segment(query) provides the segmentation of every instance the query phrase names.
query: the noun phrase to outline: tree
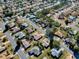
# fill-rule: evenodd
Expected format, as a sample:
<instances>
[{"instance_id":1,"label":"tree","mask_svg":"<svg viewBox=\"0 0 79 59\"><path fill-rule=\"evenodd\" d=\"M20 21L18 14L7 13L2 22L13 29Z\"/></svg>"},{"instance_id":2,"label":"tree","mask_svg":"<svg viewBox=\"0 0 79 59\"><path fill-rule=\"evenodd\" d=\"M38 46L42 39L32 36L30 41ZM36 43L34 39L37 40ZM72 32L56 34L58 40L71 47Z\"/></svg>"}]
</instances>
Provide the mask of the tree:
<instances>
[{"instance_id":1,"label":"tree","mask_svg":"<svg viewBox=\"0 0 79 59\"><path fill-rule=\"evenodd\" d=\"M56 21L54 21L53 23L52 21L52 26L59 27L61 24Z\"/></svg>"},{"instance_id":2,"label":"tree","mask_svg":"<svg viewBox=\"0 0 79 59\"><path fill-rule=\"evenodd\" d=\"M36 15L37 18L42 18L44 16L41 12L37 12Z\"/></svg>"},{"instance_id":3,"label":"tree","mask_svg":"<svg viewBox=\"0 0 79 59\"><path fill-rule=\"evenodd\" d=\"M53 39L54 34L57 30L57 28L55 27L51 28L48 28L46 31L46 36L49 37L50 40Z\"/></svg>"},{"instance_id":4,"label":"tree","mask_svg":"<svg viewBox=\"0 0 79 59\"><path fill-rule=\"evenodd\" d=\"M79 39L79 30L76 34L75 36L74 34L74 39L77 40Z\"/></svg>"},{"instance_id":5,"label":"tree","mask_svg":"<svg viewBox=\"0 0 79 59\"><path fill-rule=\"evenodd\" d=\"M49 39L50 41L50 45L49 43L51 49L53 46L53 42L52 44L53 40L54 34L57 30L57 28L53 28L55 27L51 28L48 28L46 31L46 35Z\"/></svg>"},{"instance_id":6,"label":"tree","mask_svg":"<svg viewBox=\"0 0 79 59\"><path fill-rule=\"evenodd\" d=\"M55 40L54 39L52 47L55 48L59 48L60 46L60 42Z\"/></svg>"},{"instance_id":7,"label":"tree","mask_svg":"<svg viewBox=\"0 0 79 59\"><path fill-rule=\"evenodd\" d=\"M5 15L5 17L10 17L14 14L13 13L9 8L4 11L3 12Z\"/></svg>"},{"instance_id":8,"label":"tree","mask_svg":"<svg viewBox=\"0 0 79 59\"><path fill-rule=\"evenodd\" d=\"M47 15L50 11L50 9L43 9L42 12L43 15Z\"/></svg>"},{"instance_id":9,"label":"tree","mask_svg":"<svg viewBox=\"0 0 79 59\"><path fill-rule=\"evenodd\" d=\"M74 46L74 51L79 52L79 47L78 46Z\"/></svg>"}]
</instances>

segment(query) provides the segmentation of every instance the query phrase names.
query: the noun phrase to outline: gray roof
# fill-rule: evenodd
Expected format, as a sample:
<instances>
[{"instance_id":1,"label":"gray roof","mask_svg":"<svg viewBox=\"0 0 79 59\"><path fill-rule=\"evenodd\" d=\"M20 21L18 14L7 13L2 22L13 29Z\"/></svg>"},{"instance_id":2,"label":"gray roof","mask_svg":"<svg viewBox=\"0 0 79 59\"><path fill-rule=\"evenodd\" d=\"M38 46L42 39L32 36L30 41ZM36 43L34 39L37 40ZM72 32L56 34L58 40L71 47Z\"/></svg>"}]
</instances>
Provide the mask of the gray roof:
<instances>
[{"instance_id":1,"label":"gray roof","mask_svg":"<svg viewBox=\"0 0 79 59\"><path fill-rule=\"evenodd\" d=\"M26 23L21 24L26 27L28 27L28 24Z\"/></svg>"},{"instance_id":2,"label":"gray roof","mask_svg":"<svg viewBox=\"0 0 79 59\"><path fill-rule=\"evenodd\" d=\"M31 51L32 53L33 51L34 55L39 55L41 52L39 47L36 46L32 48Z\"/></svg>"},{"instance_id":3,"label":"gray roof","mask_svg":"<svg viewBox=\"0 0 79 59\"><path fill-rule=\"evenodd\" d=\"M21 32L19 32L15 34L16 37L17 35L19 39L25 36L25 33Z\"/></svg>"},{"instance_id":4,"label":"gray roof","mask_svg":"<svg viewBox=\"0 0 79 59\"><path fill-rule=\"evenodd\" d=\"M53 56L59 57L60 54L63 49L56 50L58 49L54 48L51 50L52 57Z\"/></svg>"}]
</instances>

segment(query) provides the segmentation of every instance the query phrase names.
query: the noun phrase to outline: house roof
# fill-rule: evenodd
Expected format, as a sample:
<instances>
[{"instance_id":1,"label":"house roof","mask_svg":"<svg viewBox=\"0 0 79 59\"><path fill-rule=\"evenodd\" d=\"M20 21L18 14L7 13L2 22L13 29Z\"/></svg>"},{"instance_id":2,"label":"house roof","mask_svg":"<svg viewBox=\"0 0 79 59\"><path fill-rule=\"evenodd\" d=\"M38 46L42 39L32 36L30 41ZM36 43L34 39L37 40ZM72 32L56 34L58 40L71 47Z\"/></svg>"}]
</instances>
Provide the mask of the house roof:
<instances>
[{"instance_id":1,"label":"house roof","mask_svg":"<svg viewBox=\"0 0 79 59\"><path fill-rule=\"evenodd\" d=\"M58 50L55 48L54 47L51 51L51 54L54 56L59 57L60 53L63 49L62 48Z\"/></svg>"},{"instance_id":2,"label":"house roof","mask_svg":"<svg viewBox=\"0 0 79 59\"><path fill-rule=\"evenodd\" d=\"M39 35L34 35L34 39L37 40L38 40L43 36Z\"/></svg>"},{"instance_id":3,"label":"house roof","mask_svg":"<svg viewBox=\"0 0 79 59\"><path fill-rule=\"evenodd\" d=\"M36 18L35 17L34 15L30 15L31 20L32 18Z\"/></svg>"},{"instance_id":4,"label":"house roof","mask_svg":"<svg viewBox=\"0 0 79 59\"><path fill-rule=\"evenodd\" d=\"M45 39L42 41L42 45L46 47L48 47L50 42L48 39Z\"/></svg>"},{"instance_id":5,"label":"house roof","mask_svg":"<svg viewBox=\"0 0 79 59\"><path fill-rule=\"evenodd\" d=\"M10 22L5 25L8 25L10 27L12 27L16 24L14 22Z\"/></svg>"},{"instance_id":6,"label":"house roof","mask_svg":"<svg viewBox=\"0 0 79 59\"><path fill-rule=\"evenodd\" d=\"M76 20L76 17L72 16L69 16L69 20L72 21Z\"/></svg>"},{"instance_id":7,"label":"house roof","mask_svg":"<svg viewBox=\"0 0 79 59\"><path fill-rule=\"evenodd\" d=\"M15 34L16 37L17 35L19 39L25 36L26 35L22 32L19 32Z\"/></svg>"},{"instance_id":8,"label":"house roof","mask_svg":"<svg viewBox=\"0 0 79 59\"><path fill-rule=\"evenodd\" d=\"M63 33L61 31L57 31L56 33L55 31L55 34L61 37L63 36Z\"/></svg>"},{"instance_id":9,"label":"house roof","mask_svg":"<svg viewBox=\"0 0 79 59\"><path fill-rule=\"evenodd\" d=\"M35 40L38 40L42 38L42 37L41 33L37 32L35 32L34 34L33 32L33 36Z\"/></svg>"},{"instance_id":10,"label":"house roof","mask_svg":"<svg viewBox=\"0 0 79 59\"><path fill-rule=\"evenodd\" d=\"M27 23L23 23L20 25L27 27L28 27L28 24Z\"/></svg>"},{"instance_id":11,"label":"house roof","mask_svg":"<svg viewBox=\"0 0 79 59\"><path fill-rule=\"evenodd\" d=\"M36 46L32 48L30 52L34 54L35 55L39 55L41 52L39 47Z\"/></svg>"},{"instance_id":12,"label":"house roof","mask_svg":"<svg viewBox=\"0 0 79 59\"><path fill-rule=\"evenodd\" d=\"M35 29L29 28L26 30L30 33L32 33L34 30Z\"/></svg>"},{"instance_id":13,"label":"house roof","mask_svg":"<svg viewBox=\"0 0 79 59\"><path fill-rule=\"evenodd\" d=\"M16 32L20 30L20 28L16 27L12 28L11 29L12 32Z\"/></svg>"},{"instance_id":14,"label":"house roof","mask_svg":"<svg viewBox=\"0 0 79 59\"><path fill-rule=\"evenodd\" d=\"M22 43L26 49L27 48L30 46L30 42L28 41L25 40L27 39L24 39L23 38Z\"/></svg>"}]
</instances>

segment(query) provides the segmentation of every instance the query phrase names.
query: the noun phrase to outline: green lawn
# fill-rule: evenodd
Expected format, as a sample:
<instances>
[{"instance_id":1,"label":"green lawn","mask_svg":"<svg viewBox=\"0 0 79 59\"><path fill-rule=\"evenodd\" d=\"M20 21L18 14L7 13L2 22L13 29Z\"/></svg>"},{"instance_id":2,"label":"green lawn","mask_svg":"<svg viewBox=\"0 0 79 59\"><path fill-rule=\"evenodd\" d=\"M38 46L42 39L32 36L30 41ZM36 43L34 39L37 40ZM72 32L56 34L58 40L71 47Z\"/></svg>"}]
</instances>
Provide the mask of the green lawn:
<instances>
[{"instance_id":1,"label":"green lawn","mask_svg":"<svg viewBox=\"0 0 79 59\"><path fill-rule=\"evenodd\" d=\"M13 54L13 50L11 44L8 44L7 50L8 54Z\"/></svg>"}]
</instances>

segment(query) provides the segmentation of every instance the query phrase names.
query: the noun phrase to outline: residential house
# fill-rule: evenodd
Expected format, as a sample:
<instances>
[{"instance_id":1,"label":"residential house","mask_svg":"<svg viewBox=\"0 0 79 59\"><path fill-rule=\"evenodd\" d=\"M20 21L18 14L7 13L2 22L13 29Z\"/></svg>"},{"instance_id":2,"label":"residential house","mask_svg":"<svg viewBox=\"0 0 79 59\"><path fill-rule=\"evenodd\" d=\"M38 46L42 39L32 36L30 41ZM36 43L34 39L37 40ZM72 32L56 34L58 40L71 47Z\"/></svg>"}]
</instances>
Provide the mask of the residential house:
<instances>
[{"instance_id":1,"label":"residential house","mask_svg":"<svg viewBox=\"0 0 79 59\"><path fill-rule=\"evenodd\" d=\"M28 18L33 19L36 17L34 15L29 15L31 16Z\"/></svg>"},{"instance_id":2,"label":"residential house","mask_svg":"<svg viewBox=\"0 0 79 59\"><path fill-rule=\"evenodd\" d=\"M78 12L77 11L73 11L71 15L74 16L78 16Z\"/></svg>"},{"instance_id":3,"label":"residential house","mask_svg":"<svg viewBox=\"0 0 79 59\"><path fill-rule=\"evenodd\" d=\"M55 36L54 35L53 40L59 41L61 39L59 37Z\"/></svg>"},{"instance_id":4,"label":"residential house","mask_svg":"<svg viewBox=\"0 0 79 59\"><path fill-rule=\"evenodd\" d=\"M27 33L31 33L35 31L36 30L32 28L28 28L25 30L29 32Z\"/></svg>"},{"instance_id":5,"label":"residential house","mask_svg":"<svg viewBox=\"0 0 79 59\"><path fill-rule=\"evenodd\" d=\"M25 39L23 39L21 40L24 47L26 50L29 46L30 48L30 42Z\"/></svg>"},{"instance_id":6,"label":"residential house","mask_svg":"<svg viewBox=\"0 0 79 59\"><path fill-rule=\"evenodd\" d=\"M16 33L20 31L20 28L16 27L12 28L9 30L13 32L11 33Z\"/></svg>"},{"instance_id":7,"label":"residential house","mask_svg":"<svg viewBox=\"0 0 79 59\"><path fill-rule=\"evenodd\" d=\"M11 28L15 27L15 23L13 22L8 22L10 23L6 23L5 28L11 29Z\"/></svg>"},{"instance_id":8,"label":"residential house","mask_svg":"<svg viewBox=\"0 0 79 59\"><path fill-rule=\"evenodd\" d=\"M19 32L14 35L14 36L19 39L21 39L25 37L25 34L23 32Z\"/></svg>"},{"instance_id":9,"label":"residential house","mask_svg":"<svg viewBox=\"0 0 79 59\"><path fill-rule=\"evenodd\" d=\"M18 24L22 24L25 20L18 16L17 15L16 22Z\"/></svg>"},{"instance_id":10,"label":"residential house","mask_svg":"<svg viewBox=\"0 0 79 59\"><path fill-rule=\"evenodd\" d=\"M57 31L56 33L55 31L55 35L61 38L65 36L64 35L61 31Z\"/></svg>"},{"instance_id":11,"label":"residential house","mask_svg":"<svg viewBox=\"0 0 79 59\"><path fill-rule=\"evenodd\" d=\"M21 31L22 30L28 27L28 24L26 23L22 23L20 26Z\"/></svg>"},{"instance_id":12,"label":"residential house","mask_svg":"<svg viewBox=\"0 0 79 59\"><path fill-rule=\"evenodd\" d=\"M70 15L68 19L69 22L74 21L77 19L75 18L77 17L73 16Z\"/></svg>"},{"instance_id":13,"label":"residential house","mask_svg":"<svg viewBox=\"0 0 79 59\"><path fill-rule=\"evenodd\" d=\"M40 35L35 35L33 36L35 40L38 40L42 38L42 36Z\"/></svg>"},{"instance_id":14,"label":"residential house","mask_svg":"<svg viewBox=\"0 0 79 59\"><path fill-rule=\"evenodd\" d=\"M68 33L71 35L74 35L78 32L75 30L70 30Z\"/></svg>"},{"instance_id":15,"label":"residential house","mask_svg":"<svg viewBox=\"0 0 79 59\"><path fill-rule=\"evenodd\" d=\"M41 26L41 27L45 28L47 25L45 22L40 21L38 22Z\"/></svg>"},{"instance_id":16,"label":"residential house","mask_svg":"<svg viewBox=\"0 0 79 59\"><path fill-rule=\"evenodd\" d=\"M39 19L38 19L33 20L37 23L41 20Z\"/></svg>"},{"instance_id":17,"label":"residential house","mask_svg":"<svg viewBox=\"0 0 79 59\"><path fill-rule=\"evenodd\" d=\"M49 46L50 40L49 41L46 37L42 42L42 45L46 48Z\"/></svg>"},{"instance_id":18,"label":"residential house","mask_svg":"<svg viewBox=\"0 0 79 59\"><path fill-rule=\"evenodd\" d=\"M63 50L65 49L61 48L59 50L55 48L54 47L51 51L51 55L58 58Z\"/></svg>"},{"instance_id":19,"label":"residential house","mask_svg":"<svg viewBox=\"0 0 79 59\"><path fill-rule=\"evenodd\" d=\"M63 13L59 15L58 18L59 19L64 19L65 17Z\"/></svg>"},{"instance_id":20,"label":"residential house","mask_svg":"<svg viewBox=\"0 0 79 59\"><path fill-rule=\"evenodd\" d=\"M39 47L36 46L34 47L28 52L30 56L31 55L38 56L42 53Z\"/></svg>"},{"instance_id":21,"label":"residential house","mask_svg":"<svg viewBox=\"0 0 79 59\"><path fill-rule=\"evenodd\" d=\"M73 43L74 45L76 41L72 38L65 38L64 40L67 45L72 44Z\"/></svg>"}]
</instances>

